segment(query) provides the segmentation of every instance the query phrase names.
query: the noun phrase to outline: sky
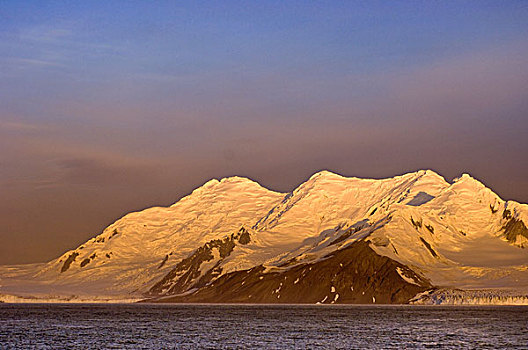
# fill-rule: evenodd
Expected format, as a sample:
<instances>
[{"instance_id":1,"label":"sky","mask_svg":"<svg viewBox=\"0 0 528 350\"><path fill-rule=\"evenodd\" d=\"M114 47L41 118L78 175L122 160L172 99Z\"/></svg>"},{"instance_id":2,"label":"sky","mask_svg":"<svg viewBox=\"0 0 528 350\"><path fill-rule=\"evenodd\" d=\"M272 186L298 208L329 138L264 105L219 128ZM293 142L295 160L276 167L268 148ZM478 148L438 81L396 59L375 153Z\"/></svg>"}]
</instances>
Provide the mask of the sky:
<instances>
[{"instance_id":1,"label":"sky","mask_svg":"<svg viewBox=\"0 0 528 350\"><path fill-rule=\"evenodd\" d=\"M271 189L288 193L318 170L326 169L348 176L383 178L423 169L433 169L449 180L468 172L504 198L528 203L528 1L228 1L216 2L188 1L0 1L0 265L47 261L95 236L123 214L156 205L168 206L210 179L236 175L248 177Z\"/></svg>"}]
</instances>

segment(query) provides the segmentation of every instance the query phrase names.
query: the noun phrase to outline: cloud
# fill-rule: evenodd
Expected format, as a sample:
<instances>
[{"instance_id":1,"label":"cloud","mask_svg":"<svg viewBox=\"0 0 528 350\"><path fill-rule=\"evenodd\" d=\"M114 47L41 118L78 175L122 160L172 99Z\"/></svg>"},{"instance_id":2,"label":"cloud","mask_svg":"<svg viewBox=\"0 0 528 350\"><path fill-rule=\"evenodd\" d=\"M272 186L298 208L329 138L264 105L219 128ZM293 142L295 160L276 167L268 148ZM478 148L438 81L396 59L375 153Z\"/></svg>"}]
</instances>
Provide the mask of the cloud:
<instances>
[{"instance_id":1,"label":"cloud","mask_svg":"<svg viewBox=\"0 0 528 350\"><path fill-rule=\"evenodd\" d=\"M0 56L4 76L14 69L25 69L29 68L37 70L45 71L51 68L60 68L65 72L74 69L79 69L79 65L85 64L91 60L99 60L109 55L116 56L124 47L106 42L102 39L96 41L92 38L88 38L80 29L80 24L69 21L63 21L58 23L29 26L21 28L17 31L8 31L1 34L0 48L4 49Z\"/></svg>"},{"instance_id":2,"label":"cloud","mask_svg":"<svg viewBox=\"0 0 528 350\"><path fill-rule=\"evenodd\" d=\"M22 58L12 58L8 60L5 61L10 62L11 62L19 66L19 67L28 66L47 67L45 66L57 67L61 67L65 66L57 62L44 60L40 59Z\"/></svg>"},{"instance_id":3,"label":"cloud","mask_svg":"<svg viewBox=\"0 0 528 350\"><path fill-rule=\"evenodd\" d=\"M60 43L67 39L71 38L73 35L73 31L67 28L45 25L36 26L28 27L22 30L19 35L20 40L25 40L34 42L38 42L47 44L52 43Z\"/></svg>"},{"instance_id":4,"label":"cloud","mask_svg":"<svg viewBox=\"0 0 528 350\"><path fill-rule=\"evenodd\" d=\"M27 122L14 120L0 120L0 132L3 130L9 132L41 132L47 130L51 130L54 128L48 124L37 123L31 122Z\"/></svg>"},{"instance_id":5,"label":"cloud","mask_svg":"<svg viewBox=\"0 0 528 350\"><path fill-rule=\"evenodd\" d=\"M95 186L99 188L107 186L129 187L136 185L140 185L156 179L155 172L151 164L144 162L139 162L133 159L120 159L112 161L99 158L65 158L54 161L57 170L58 176L55 183L63 185L82 185Z\"/></svg>"}]
</instances>

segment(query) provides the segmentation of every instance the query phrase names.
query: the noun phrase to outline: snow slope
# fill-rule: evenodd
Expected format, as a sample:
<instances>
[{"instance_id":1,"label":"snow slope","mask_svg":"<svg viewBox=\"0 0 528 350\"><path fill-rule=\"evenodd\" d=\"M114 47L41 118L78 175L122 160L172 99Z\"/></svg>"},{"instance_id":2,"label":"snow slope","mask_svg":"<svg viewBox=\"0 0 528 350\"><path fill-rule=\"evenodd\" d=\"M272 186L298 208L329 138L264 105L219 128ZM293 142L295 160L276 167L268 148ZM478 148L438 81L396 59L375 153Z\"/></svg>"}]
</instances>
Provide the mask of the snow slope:
<instances>
[{"instance_id":1,"label":"snow slope","mask_svg":"<svg viewBox=\"0 0 528 350\"><path fill-rule=\"evenodd\" d=\"M46 264L28 267L0 267L0 293L16 293L20 295L35 294L44 295L48 292L54 295L108 296L122 299L123 295L140 295L170 270L170 266L185 257L202 244L211 239L220 237L237 230L243 225L249 226L254 223L254 218L265 215L284 195L264 188L249 179L233 177L220 180L211 180L170 207L156 207L128 214L106 228L101 234ZM65 270L65 264L70 256L76 258Z\"/></svg>"},{"instance_id":2,"label":"snow slope","mask_svg":"<svg viewBox=\"0 0 528 350\"><path fill-rule=\"evenodd\" d=\"M503 200L477 180L465 174L450 183L430 169L385 179L364 179L344 177L327 171L319 172L288 194L271 191L248 179L236 177L210 181L168 208L157 207L126 215L105 229L102 233L75 249L48 263L28 266L0 267L0 293L22 295L75 295L85 297L108 297L120 299L140 297L179 265L179 273L173 273L174 279L192 275L193 279L177 284L186 288L208 273L215 273L211 281L231 272L246 270L262 264L268 271L285 270L297 265L316 262L335 250L344 248L359 240L367 240L377 254L388 257L414 270L437 286L466 289L495 289L528 291L528 249L522 248L528 245L528 205ZM232 237L242 229L249 233L250 241L242 244ZM166 279L167 286L176 284L177 280ZM180 263L194 255L188 266ZM220 249L228 249L230 253L222 254Z\"/></svg>"}]
</instances>

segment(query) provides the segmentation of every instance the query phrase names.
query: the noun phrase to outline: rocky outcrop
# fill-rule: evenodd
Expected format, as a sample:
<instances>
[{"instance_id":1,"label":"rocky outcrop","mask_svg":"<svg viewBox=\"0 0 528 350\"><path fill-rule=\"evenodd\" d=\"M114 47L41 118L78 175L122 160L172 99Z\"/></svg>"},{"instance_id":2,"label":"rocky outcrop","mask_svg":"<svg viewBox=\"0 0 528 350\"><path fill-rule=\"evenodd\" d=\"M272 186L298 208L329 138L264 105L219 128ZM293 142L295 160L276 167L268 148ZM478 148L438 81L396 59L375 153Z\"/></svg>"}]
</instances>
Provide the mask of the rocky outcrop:
<instances>
[{"instance_id":1,"label":"rocky outcrop","mask_svg":"<svg viewBox=\"0 0 528 350\"><path fill-rule=\"evenodd\" d=\"M213 282L201 286L195 285L198 289L185 291L181 289L182 294L148 300L149 302L204 303L212 302L219 303L311 303L332 304L336 303L365 304L397 304L406 303L417 294L432 288L430 282L407 267L387 257L378 255L366 241L359 241L332 253L317 262L285 268L267 268L261 265L248 270L233 272L223 275Z\"/></svg>"},{"instance_id":2,"label":"rocky outcrop","mask_svg":"<svg viewBox=\"0 0 528 350\"><path fill-rule=\"evenodd\" d=\"M81 269L82 268L88 264L94 259L95 259L96 255L96 253L92 254L89 258L85 258L80 264Z\"/></svg>"},{"instance_id":3,"label":"rocky outcrop","mask_svg":"<svg viewBox=\"0 0 528 350\"><path fill-rule=\"evenodd\" d=\"M516 243L518 239L518 235L528 240L528 229L522 220L516 218L512 215L511 210L505 209L502 216L505 221L503 228L504 237L511 243ZM524 247L524 245L520 243L520 247Z\"/></svg>"},{"instance_id":4,"label":"rocky outcrop","mask_svg":"<svg viewBox=\"0 0 528 350\"><path fill-rule=\"evenodd\" d=\"M223 269L220 266L224 259L229 256L237 244L247 245L251 240L249 233L243 226L238 232L222 239L211 240L197 249L188 257L182 260L160 281L153 286L149 291L148 295L171 294L175 294L182 293L192 288L198 288L202 287L221 274ZM160 267L165 264L166 260L165 258L160 265Z\"/></svg>"},{"instance_id":5,"label":"rocky outcrop","mask_svg":"<svg viewBox=\"0 0 528 350\"><path fill-rule=\"evenodd\" d=\"M62 273L68 270L73 262L76 260L77 256L79 256L79 253L75 252L74 252L70 254L64 263L61 268L61 273Z\"/></svg>"}]
</instances>

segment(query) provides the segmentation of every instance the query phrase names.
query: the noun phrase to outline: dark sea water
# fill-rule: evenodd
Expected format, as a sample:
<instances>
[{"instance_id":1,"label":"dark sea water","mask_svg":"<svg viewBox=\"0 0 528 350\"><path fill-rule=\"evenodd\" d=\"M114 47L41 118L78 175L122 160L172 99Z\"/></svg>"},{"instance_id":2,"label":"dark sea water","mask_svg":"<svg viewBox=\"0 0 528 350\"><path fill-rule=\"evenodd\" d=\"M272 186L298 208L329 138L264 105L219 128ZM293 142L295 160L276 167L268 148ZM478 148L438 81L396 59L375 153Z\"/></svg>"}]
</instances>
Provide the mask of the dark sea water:
<instances>
[{"instance_id":1,"label":"dark sea water","mask_svg":"<svg viewBox=\"0 0 528 350\"><path fill-rule=\"evenodd\" d=\"M268 348L272 349L295 348L355 349L360 348L388 349L423 348L461 349L498 349L511 348L528 349L528 307L434 307L412 306L312 306L204 305L95 304L0 304L0 349L50 348L143 349L178 348L186 349L205 348Z\"/></svg>"}]
</instances>

